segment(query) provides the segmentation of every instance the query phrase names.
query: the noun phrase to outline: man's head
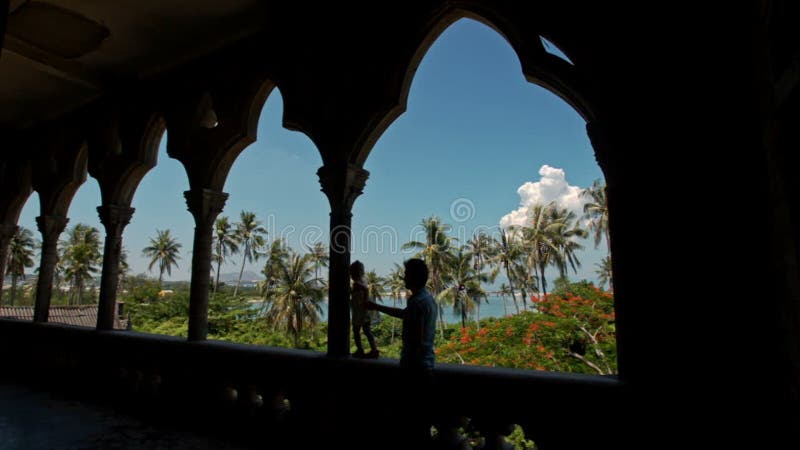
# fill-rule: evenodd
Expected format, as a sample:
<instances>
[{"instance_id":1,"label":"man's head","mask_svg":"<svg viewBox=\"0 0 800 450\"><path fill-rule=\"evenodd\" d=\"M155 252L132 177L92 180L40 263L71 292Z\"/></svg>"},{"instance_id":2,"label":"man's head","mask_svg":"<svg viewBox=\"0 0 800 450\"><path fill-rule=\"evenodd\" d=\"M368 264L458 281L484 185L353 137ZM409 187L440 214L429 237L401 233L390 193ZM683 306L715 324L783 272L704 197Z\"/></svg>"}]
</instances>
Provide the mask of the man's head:
<instances>
[{"instance_id":1,"label":"man's head","mask_svg":"<svg viewBox=\"0 0 800 450\"><path fill-rule=\"evenodd\" d=\"M404 277L405 287L414 291L420 290L426 285L428 278L428 268L425 262L421 259L413 258L404 262L405 272Z\"/></svg>"},{"instance_id":2,"label":"man's head","mask_svg":"<svg viewBox=\"0 0 800 450\"><path fill-rule=\"evenodd\" d=\"M350 275L353 280L359 280L364 274L364 264L357 260L350 265Z\"/></svg>"}]
</instances>

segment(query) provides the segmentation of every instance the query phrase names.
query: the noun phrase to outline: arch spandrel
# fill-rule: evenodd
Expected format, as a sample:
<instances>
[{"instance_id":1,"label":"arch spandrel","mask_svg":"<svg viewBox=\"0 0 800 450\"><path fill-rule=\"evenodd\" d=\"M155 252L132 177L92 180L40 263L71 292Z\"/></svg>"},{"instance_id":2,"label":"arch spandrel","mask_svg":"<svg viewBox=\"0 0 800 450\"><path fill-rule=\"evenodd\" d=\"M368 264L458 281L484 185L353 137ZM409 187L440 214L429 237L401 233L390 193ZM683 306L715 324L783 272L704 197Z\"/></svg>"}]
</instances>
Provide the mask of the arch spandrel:
<instances>
[{"instance_id":1,"label":"arch spandrel","mask_svg":"<svg viewBox=\"0 0 800 450\"><path fill-rule=\"evenodd\" d=\"M0 165L0 224L17 224L21 212L28 199L33 191L32 186L32 173L31 166L29 161L3 161Z\"/></svg>"},{"instance_id":2,"label":"arch spandrel","mask_svg":"<svg viewBox=\"0 0 800 450\"><path fill-rule=\"evenodd\" d=\"M34 190L38 193L40 200L41 215L66 217L74 194L87 178L88 149L85 140L78 127L65 127L55 130L41 130L42 139L31 140L32 152L38 153L33 162L32 185Z\"/></svg>"},{"instance_id":3,"label":"arch spandrel","mask_svg":"<svg viewBox=\"0 0 800 450\"><path fill-rule=\"evenodd\" d=\"M256 74L252 74L243 80L219 80L208 89L180 96L170 101L165 110L165 116L168 135L167 149L169 156L181 162L186 170L192 187L222 191L230 168L240 153L257 139L258 121L263 107L269 95L276 86L272 81Z\"/></svg>"},{"instance_id":4,"label":"arch spandrel","mask_svg":"<svg viewBox=\"0 0 800 450\"><path fill-rule=\"evenodd\" d=\"M88 170L90 175L97 179L100 186L103 204L128 206L142 178L157 164L158 146L165 129L164 119L151 107L127 103L120 99L119 104L99 109L96 113L97 119L87 133L88 137L87 142L89 153Z\"/></svg>"}]
</instances>

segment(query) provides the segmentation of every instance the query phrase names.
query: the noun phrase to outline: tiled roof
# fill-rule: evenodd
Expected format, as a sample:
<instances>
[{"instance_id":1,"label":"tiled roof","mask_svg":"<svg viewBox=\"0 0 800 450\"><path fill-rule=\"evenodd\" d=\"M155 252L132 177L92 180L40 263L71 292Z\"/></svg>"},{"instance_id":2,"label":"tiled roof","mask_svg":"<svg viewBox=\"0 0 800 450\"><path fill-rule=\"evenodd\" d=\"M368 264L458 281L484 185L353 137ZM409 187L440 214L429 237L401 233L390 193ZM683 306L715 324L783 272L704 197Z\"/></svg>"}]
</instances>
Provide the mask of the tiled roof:
<instances>
[{"instance_id":1,"label":"tiled roof","mask_svg":"<svg viewBox=\"0 0 800 450\"><path fill-rule=\"evenodd\" d=\"M66 306L52 305L50 307L48 322L95 328L97 322L98 306L94 305ZM31 306L0 306L0 318L10 318L14 319L32 321L34 316L34 308ZM115 317L114 329L127 330L128 322L127 318L123 318Z\"/></svg>"}]
</instances>

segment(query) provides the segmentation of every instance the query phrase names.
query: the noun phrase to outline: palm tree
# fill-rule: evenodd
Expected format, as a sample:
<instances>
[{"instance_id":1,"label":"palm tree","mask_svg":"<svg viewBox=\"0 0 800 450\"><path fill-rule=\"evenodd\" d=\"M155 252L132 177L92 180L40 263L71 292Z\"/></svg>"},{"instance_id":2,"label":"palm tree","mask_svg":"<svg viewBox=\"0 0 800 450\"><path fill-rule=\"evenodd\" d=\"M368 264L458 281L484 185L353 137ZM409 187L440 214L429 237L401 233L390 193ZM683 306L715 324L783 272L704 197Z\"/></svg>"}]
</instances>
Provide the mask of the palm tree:
<instances>
[{"instance_id":1,"label":"palm tree","mask_svg":"<svg viewBox=\"0 0 800 450\"><path fill-rule=\"evenodd\" d=\"M312 246L308 246L309 254L311 255L313 263L315 267L315 277L319 279L319 271L321 267L328 267L328 263L329 257L328 250L322 242L317 242Z\"/></svg>"},{"instance_id":2,"label":"palm tree","mask_svg":"<svg viewBox=\"0 0 800 450\"><path fill-rule=\"evenodd\" d=\"M551 212L550 221L558 226L554 227L553 238L558 251L553 261L554 264L559 271L560 276L566 277L567 266L571 267L576 274L579 266L581 262L577 259L576 252L583 249L583 245L578 242L575 238L585 239L588 235L587 231L579 226L580 224L575 213L564 208L554 208Z\"/></svg>"},{"instance_id":3,"label":"palm tree","mask_svg":"<svg viewBox=\"0 0 800 450\"><path fill-rule=\"evenodd\" d=\"M269 250L266 254L266 261L261 273L265 276L261 289L261 295L266 296L268 291L273 287L277 285L281 275L281 270L288 255L288 247L283 239L276 239L271 243Z\"/></svg>"},{"instance_id":4,"label":"palm tree","mask_svg":"<svg viewBox=\"0 0 800 450\"><path fill-rule=\"evenodd\" d=\"M25 278L25 269L35 266L34 255L35 244L32 232L25 227L19 227L10 241L9 246L9 252L7 264L7 272L11 274L12 281L10 305L14 305L17 288L17 280Z\"/></svg>"},{"instance_id":5,"label":"palm tree","mask_svg":"<svg viewBox=\"0 0 800 450\"><path fill-rule=\"evenodd\" d=\"M538 292L545 296L547 292L544 270L547 266L553 263L553 259L557 256L558 249L554 241L553 234L557 225L551 223L551 211L556 208L555 202L551 202L546 205L536 204L529 211L528 218L524 225L518 228L526 254L526 265L534 270L538 269L540 273L539 281L540 285Z\"/></svg>"},{"instance_id":6,"label":"palm tree","mask_svg":"<svg viewBox=\"0 0 800 450\"><path fill-rule=\"evenodd\" d=\"M545 268L550 265L556 266L562 276L566 274L567 265L571 266L575 272L580 263L575 253L584 247L572 238L577 237L586 237L587 233L580 227L574 212L569 211L565 208L559 208L554 201L546 205L538 204L533 207L529 215L528 221L520 228L524 244L528 252L528 265L539 269L540 292L545 298L547 294L547 284L545 276Z\"/></svg>"},{"instance_id":7,"label":"palm tree","mask_svg":"<svg viewBox=\"0 0 800 450\"><path fill-rule=\"evenodd\" d=\"M388 277L386 285L391 291L393 302L393 307L397 308L397 302L405 289L404 274L404 267L396 263L395 263L393 268ZM395 334L395 325L396 321L392 320L392 327L391 342L393 345Z\"/></svg>"},{"instance_id":8,"label":"palm tree","mask_svg":"<svg viewBox=\"0 0 800 450\"><path fill-rule=\"evenodd\" d=\"M252 262L260 257L259 251L266 246L265 236L267 231L256 218L255 213L247 211L241 211L240 216L240 221L236 225L236 238L239 244L243 245L242 252L242 263L239 276L237 282L233 295L237 295L246 262Z\"/></svg>"},{"instance_id":9,"label":"palm tree","mask_svg":"<svg viewBox=\"0 0 800 450\"><path fill-rule=\"evenodd\" d=\"M445 265L450 257L450 245L453 239L446 234L450 229L450 225L442 223L440 218L433 216L422 220L421 225L425 232L426 236L426 242L415 241L411 241L402 245L402 250L411 249L417 249L420 251L414 256L425 260L430 272L429 282L435 298L437 298L442 289L443 282L442 277L442 269ZM441 306L439 305L439 315L442 337L444 334L445 323Z\"/></svg>"},{"instance_id":10,"label":"palm tree","mask_svg":"<svg viewBox=\"0 0 800 450\"><path fill-rule=\"evenodd\" d=\"M155 239L151 238L149 246L143 249L143 256L151 258L147 271L151 271L154 265L158 262L159 272L158 285L161 286L164 272L170 275L172 267L178 267L177 260L180 259L179 252L182 245L175 240L171 235L169 229L165 230L157 230L157 235Z\"/></svg>"},{"instance_id":11,"label":"palm tree","mask_svg":"<svg viewBox=\"0 0 800 450\"><path fill-rule=\"evenodd\" d=\"M504 316L508 316L507 305L506 306L505 296L509 294L513 296L513 291L507 284L503 283L502 283L500 287L499 294L501 299L503 303L504 311Z\"/></svg>"},{"instance_id":12,"label":"palm tree","mask_svg":"<svg viewBox=\"0 0 800 450\"><path fill-rule=\"evenodd\" d=\"M595 264L596 268L597 268L595 272L598 277L598 282L601 290L606 283L610 284L609 285L609 291L613 292L613 285L612 272L611 259L608 255L602 259L600 263Z\"/></svg>"},{"instance_id":13,"label":"palm tree","mask_svg":"<svg viewBox=\"0 0 800 450\"><path fill-rule=\"evenodd\" d=\"M368 290L368 295L371 300L375 302L382 302L383 298L383 287L386 282L383 278L378 276L374 270L370 270L372 271L366 273L365 278Z\"/></svg>"},{"instance_id":14,"label":"palm tree","mask_svg":"<svg viewBox=\"0 0 800 450\"><path fill-rule=\"evenodd\" d=\"M588 228L593 234L595 247L596 249L599 244L603 236L606 240L608 253L610 256L610 240L608 224L608 209L606 195L606 185L598 179L593 182L592 187L582 190L580 196L590 198L583 206L584 218L589 219Z\"/></svg>"},{"instance_id":15,"label":"palm tree","mask_svg":"<svg viewBox=\"0 0 800 450\"><path fill-rule=\"evenodd\" d=\"M222 264L227 257L235 254L239 251L237 238L234 232L227 216L222 216L216 220L215 224L213 237L214 241L214 250L215 252L213 256L217 263L217 267L213 292L215 295L218 288Z\"/></svg>"},{"instance_id":16,"label":"palm tree","mask_svg":"<svg viewBox=\"0 0 800 450\"><path fill-rule=\"evenodd\" d=\"M318 279L313 277L313 270L312 257L307 254L301 256L289 250L286 258L278 263L278 277L276 286L266 291L265 304L266 310L265 319L273 326L285 325L287 333L293 336L295 348L299 347L301 334L305 325L313 326L319 323L322 310L321 305L325 295L325 289Z\"/></svg>"},{"instance_id":17,"label":"palm tree","mask_svg":"<svg viewBox=\"0 0 800 450\"><path fill-rule=\"evenodd\" d=\"M546 298L547 292L547 286L544 272L547 266L555 264L554 260L558 257L559 249L555 241L555 232L559 225L553 222L553 212L556 208L555 202L551 202L546 205L537 204L529 211L528 220L519 229L524 247L526 251L526 265L531 268L539 270L539 279L540 287L536 290Z\"/></svg>"},{"instance_id":18,"label":"palm tree","mask_svg":"<svg viewBox=\"0 0 800 450\"><path fill-rule=\"evenodd\" d=\"M477 232L466 244L468 252L472 255L473 267L478 273L482 273L485 265L492 265L492 260L493 252L496 246L496 239L483 232ZM477 303L477 316L476 321L478 329L480 328L480 302ZM490 277L490 282L493 283L498 271L494 269ZM484 300L488 305L488 296L484 295Z\"/></svg>"},{"instance_id":19,"label":"palm tree","mask_svg":"<svg viewBox=\"0 0 800 450\"><path fill-rule=\"evenodd\" d=\"M517 234L516 228L512 228L508 230L500 229L500 239L496 242L496 246L493 254L492 261L496 264L501 265L505 270L509 284L509 288L511 292L511 297L518 315L519 309L514 292L514 278L512 275L512 269L516 263L515 261L520 257L522 250Z\"/></svg>"},{"instance_id":20,"label":"palm tree","mask_svg":"<svg viewBox=\"0 0 800 450\"><path fill-rule=\"evenodd\" d=\"M65 277L70 280L72 293L70 297L69 304L81 304L84 288L84 282L88 279L92 279L99 271L102 260L102 254L98 228L79 223L69 230L67 240L62 243L61 259L63 263Z\"/></svg>"},{"instance_id":21,"label":"palm tree","mask_svg":"<svg viewBox=\"0 0 800 450\"><path fill-rule=\"evenodd\" d=\"M515 262L512 268L512 272L517 282L517 288L520 292L522 306L524 311L528 311L527 303L529 298L527 293L539 290L537 288L538 278L535 274L535 268L528 263L528 257L518 262Z\"/></svg>"},{"instance_id":22,"label":"palm tree","mask_svg":"<svg viewBox=\"0 0 800 450\"><path fill-rule=\"evenodd\" d=\"M481 287L481 282L487 280L487 275L476 271L471 262L473 255L460 249L454 257L449 260L450 264L445 268L448 282L446 288L441 291L436 300L443 300L447 299L453 303L453 310L455 314L460 314L463 328L466 328L467 318L475 307L475 303L479 303L481 298L485 293Z\"/></svg>"}]
</instances>

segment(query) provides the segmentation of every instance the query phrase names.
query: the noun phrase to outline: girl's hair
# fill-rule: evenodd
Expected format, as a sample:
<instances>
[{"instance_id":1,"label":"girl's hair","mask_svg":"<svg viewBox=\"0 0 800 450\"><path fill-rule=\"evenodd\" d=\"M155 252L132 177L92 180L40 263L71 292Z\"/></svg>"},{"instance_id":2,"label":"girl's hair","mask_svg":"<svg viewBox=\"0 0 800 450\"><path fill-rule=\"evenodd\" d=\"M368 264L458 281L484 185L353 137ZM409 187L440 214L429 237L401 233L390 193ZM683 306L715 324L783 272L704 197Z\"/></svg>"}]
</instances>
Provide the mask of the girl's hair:
<instances>
[{"instance_id":1,"label":"girl's hair","mask_svg":"<svg viewBox=\"0 0 800 450\"><path fill-rule=\"evenodd\" d=\"M353 274L364 274L364 264L357 260L350 265L350 273Z\"/></svg>"}]
</instances>

